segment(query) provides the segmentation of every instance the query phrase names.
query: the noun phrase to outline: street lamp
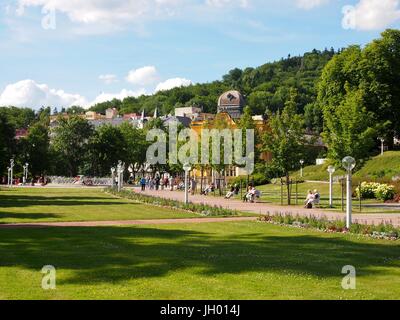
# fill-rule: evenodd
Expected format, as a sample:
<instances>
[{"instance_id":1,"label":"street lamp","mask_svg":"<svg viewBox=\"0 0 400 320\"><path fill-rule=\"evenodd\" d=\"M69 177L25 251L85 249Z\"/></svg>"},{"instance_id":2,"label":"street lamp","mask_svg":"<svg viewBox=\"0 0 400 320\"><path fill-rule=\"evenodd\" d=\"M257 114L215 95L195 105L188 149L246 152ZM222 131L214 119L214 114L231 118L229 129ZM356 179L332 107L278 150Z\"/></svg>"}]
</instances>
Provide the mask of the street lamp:
<instances>
[{"instance_id":1,"label":"street lamp","mask_svg":"<svg viewBox=\"0 0 400 320\"><path fill-rule=\"evenodd\" d=\"M10 184L11 178L11 168L9 167L7 167L8 176L7 179L7 186L9 187L11 183Z\"/></svg>"},{"instance_id":2,"label":"street lamp","mask_svg":"<svg viewBox=\"0 0 400 320\"><path fill-rule=\"evenodd\" d=\"M191 169L191 167L189 163L185 163L183 166L183 168L185 172L185 204L188 204L189 200L188 199L188 176L189 172Z\"/></svg>"},{"instance_id":3,"label":"street lamp","mask_svg":"<svg viewBox=\"0 0 400 320\"><path fill-rule=\"evenodd\" d=\"M329 174L329 205L331 209L333 206L333 175L336 170L334 166L329 166L327 170Z\"/></svg>"},{"instance_id":4,"label":"street lamp","mask_svg":"<svg viewBox=\"0 0 400 320\"><path fill-rule=\"evenodd\" d=\"M24 166L23 164L23 185L25 185L27 181L28 173L28 168L29 164L27 163L26 162Z\"/></svg>"},{"instance_id":5,"label":"street lamp","mask_svg":"<svg viewBox=\"0 0 400 320\"><path fill-rule=\"evenodd\" d=\"M303 175L303 166L305 161L304 160L300 160L300 167L301 165L300 170L300 176L302 179Z\"/></svg>"},{"instance_id":6,"label":"street lamp","mask_svg":"<svg viewBox=\"0 0 400 320\"><path fill-rule=\"evenodd\" d=\"M352 171L355 167L356 165L356 161L353 157L347 156L342 160L342 164L345 169L346 169L347 173L347 185L346 206L346 225L347 229L350 229L352 221Z\"/></svg>"},{"instance_id":7,"label":"street lamp","mask_svg":"<svg viewBox=\"0 0 400 320\"><path fill-rule=\"evenodd\" d=\"M125 164L120 161L119 160L117 167L118 185L118 192L120 192L122 188L123 180L123 173L125 169Z\"/></svg>"},{"instance_id":8,"label":"street lamp","mask_svg":"<svg viewBox=\"0 0 400 320\"><path fill-rule=\"evenodd\" d=\"M385 139L383 138L379 138L379 139L381 142L381 155L384 155L384 145Z\"/></svg>"},{"instance_id":9,"label":"street lamp","mask_svg":"<svg viewBox=\"0 0 400 320\"><path fill-rule=\"evenodd\" d=\"M13 185L13 170L15 163L14 164L14 159L10 159L10 187L14 186Z\"/></svg>"},{"instance_id":10,"label":"street lamp","mask_svg":"<svg viewBox=\"0 0 400 320\"><path fill-rule=\"evenodd\" d=\"M111 181L112 179L111 184L111 186L114 190L115 184L115 171L116 171L115 167L112 167L111 170Z\"/></svg>"}]
</instances>

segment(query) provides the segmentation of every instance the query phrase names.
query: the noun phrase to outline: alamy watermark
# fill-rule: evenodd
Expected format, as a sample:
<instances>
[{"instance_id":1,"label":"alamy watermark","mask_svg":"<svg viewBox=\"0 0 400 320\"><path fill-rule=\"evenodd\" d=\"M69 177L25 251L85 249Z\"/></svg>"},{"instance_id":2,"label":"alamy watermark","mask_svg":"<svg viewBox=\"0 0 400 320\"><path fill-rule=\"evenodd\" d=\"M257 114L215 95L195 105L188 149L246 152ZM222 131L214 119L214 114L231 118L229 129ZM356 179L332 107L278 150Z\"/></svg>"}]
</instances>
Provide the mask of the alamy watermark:
<instances>
[{"instance_id":1,"label":"alamy watermark","mask_svg":"<svg viewBox=\"0 0 400 320\"><path fill-rule=\"evenodd\" d=\"M244 130L240 129L202 129L199 137L198 133L192 129L185 129L178 131L178 126L176 122L169 123L168 132L158 129L149 130L146 139L148 142L152 142L146 153L147 163L151 165L162 164L170 164L174 165L187 163L193 165L235 165L243 168L249 174L253 174L254 168L255 130L251 129Z\"/></svg>"},{"instance_id":2,"label":"alamy watermark","mask_svg":"<svg viewBox=\"0 0 400 320\"><path fill-rule=\"evenodd\" d=\"M356 290L356 271L355 267L350 265L347 265L342 268L342 274L346 274L346 275L342 280L341 285L344 290Z\"/></svg>"},{"instance_id":3,"label":"alamy watermark","mask_svg":"<svg viewBox=\"0 0 400 320\"><path fill-rule=\"evenodd\" d=\"M55 290L56 288L56 269L54 266L50 265L46 265L41 269L41 273L45 274L44 275L42 279L41 285L43 290Z\"/></svg>"},{"instance_id":4,"label":"alamy watermark","mask_svg":"<svg viewBox=\"0 0 400 320\"><path fill-rule=\"evenodd\" d=\"M342 8L343 19L342 17L342 28L346 30L356 29L356 9L354 6L350 5L347 5Z\"/></svg>"}]
</instances>

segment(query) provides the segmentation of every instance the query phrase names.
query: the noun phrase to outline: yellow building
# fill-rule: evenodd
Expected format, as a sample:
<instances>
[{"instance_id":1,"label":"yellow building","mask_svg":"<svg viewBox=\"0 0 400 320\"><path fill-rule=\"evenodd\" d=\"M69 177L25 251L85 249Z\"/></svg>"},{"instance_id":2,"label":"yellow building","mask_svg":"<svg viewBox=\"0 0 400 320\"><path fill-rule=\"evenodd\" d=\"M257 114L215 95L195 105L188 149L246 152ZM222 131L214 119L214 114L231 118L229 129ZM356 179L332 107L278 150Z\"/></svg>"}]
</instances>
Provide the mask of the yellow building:
<instances>
[{"instance_id":1,"label":"yellow building","mask_svg":"<svg viewBox=\"0 0 400 320\"><path fill-rule=\"evenodd\" d=\"M232 129L237 129L239 121L242 115L245 104L245 100L240 92L232 90L222 94L218 100L217 113L216 115L204 114L199 114L192 120L191 127L201 138L202 129L227 128ZM227 166L224 173L216 172L210 168L200 167L193 169L193 174L197 179L201 179L201 177L208 183L213 182L217 184L223 179L225 184L226 177L234 177L247 174L240 168L235 166ZM268 129L267 122L263 116L254 116L253 118L257 130L262 132ZM261 159L268 161L271 157L267 154L263 154Z\"/></svg>"}]
</instances>

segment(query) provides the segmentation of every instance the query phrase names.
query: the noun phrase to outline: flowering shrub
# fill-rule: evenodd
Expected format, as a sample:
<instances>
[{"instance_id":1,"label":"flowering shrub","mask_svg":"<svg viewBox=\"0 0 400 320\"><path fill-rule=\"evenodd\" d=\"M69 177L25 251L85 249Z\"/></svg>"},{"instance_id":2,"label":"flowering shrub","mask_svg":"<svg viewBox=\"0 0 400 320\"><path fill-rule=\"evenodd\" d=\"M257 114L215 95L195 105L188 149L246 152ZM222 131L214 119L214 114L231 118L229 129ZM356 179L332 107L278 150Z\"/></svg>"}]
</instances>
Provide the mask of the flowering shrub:
<instances>
[{"instance_id":1,"label":"flowering shrub","mask_svg":"<svg viewBox=\"0 0 400 320\"><path fill-rule=\"evenodd\" d=\"M186 204L182 202L175 200L168 199L136 193L132 191L124 190L120 192L116 190L108 187L105 191L111 194L118 196L136 201L141 203L176 209L180 209L186 211L197 213L206 216L234 216L238 214L237 211L226 209L222 207L212 206L204 204L198 204L190 203Z\"/></svg>"},{"instance_id":2,"label":"flowering shrub","mask_svg":"<svg viewBox=\"0 0 400 320\"><path fill-rule=\"evenodd\" d=\"M357 187L356 192L357 197L360 197L366 199L372 199L376 198L376 199L385 201L394 199L395 193L395 187L391 185L369 182L362 182L361 187Z\"/></svg>"},{"instance_id":3,"label":"flowering shrub","mask_svg":"<svg viewBox=\"0 0 400 320\"><path fill-rule=\"evenodd\" d=\"M381 184L375 191L375 195L378 200L382 200L384 201L391 200L394 198L395 194L395 190L394 186L383 184Z\"/></svg>"},{"instance_id":4,"label":"flowering shrub","mask_svg":"<svg viewBox=\"0 0 400 320\"><path fill-rule=\"evenodd\" d=\"M400 229L397 229L390 224L383 223L379 225L367 225L355 223L351 226L350 230L347 229L344 221L340 220L330 221L326 218L318 218L312 215L303 217L298 215L294 216L288 213L283 215L282 213L271 215L269 213L260 217L258 221L262 221L275 224L292 226L302 228L313 228L327 232L349 233L366 235L374 238L392 240L397 240L400 236Z\"/></svg>"}]
</instances>

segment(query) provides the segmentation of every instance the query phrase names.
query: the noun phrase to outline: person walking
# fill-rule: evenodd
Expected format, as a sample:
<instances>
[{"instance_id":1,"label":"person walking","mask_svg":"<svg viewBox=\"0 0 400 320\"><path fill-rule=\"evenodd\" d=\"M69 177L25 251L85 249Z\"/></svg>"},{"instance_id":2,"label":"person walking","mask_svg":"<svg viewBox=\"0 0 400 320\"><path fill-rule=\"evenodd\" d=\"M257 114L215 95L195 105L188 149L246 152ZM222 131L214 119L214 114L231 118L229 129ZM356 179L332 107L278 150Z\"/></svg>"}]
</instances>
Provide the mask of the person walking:
<instances>
[{"instance_id":1,"label":"person walking","mask_svg":"<svg viewBox=\"0 0 400 320\"><path fill-rule=\"evenodd\" d=\"M146 180L143 176L140 181L141 189L141 191L145 191L146 187Z\"/></svg>"}]
</instances>

